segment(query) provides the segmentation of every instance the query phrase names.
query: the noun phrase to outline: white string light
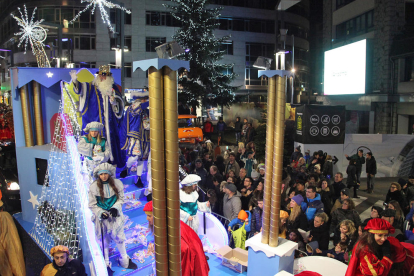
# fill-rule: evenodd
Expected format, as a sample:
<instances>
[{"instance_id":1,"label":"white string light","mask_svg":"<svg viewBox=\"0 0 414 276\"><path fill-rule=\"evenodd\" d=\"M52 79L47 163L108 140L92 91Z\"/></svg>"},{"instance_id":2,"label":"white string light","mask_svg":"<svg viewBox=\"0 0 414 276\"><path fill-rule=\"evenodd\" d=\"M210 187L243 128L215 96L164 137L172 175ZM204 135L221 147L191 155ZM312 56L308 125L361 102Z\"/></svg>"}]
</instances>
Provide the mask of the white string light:
<instances>
[{"instance_id":1,"label":"white string light","mask_svg":"<svg viewBox=\"0 0 414 276\"><path fill-rule=\"evenodd\" d=\"M11 15L17 22L20 27L20 32L15 33L14 35L20 36L18 46L19 48L24 42L24 54L26 54L28 44L30 43L32 51L36 58L37 59L38 67L51 67L47 56L44 50L44 46L43 41L45 41L47 37L47 29L42 28L40 25L45 19L34 21L34 17L37 9L37 7L35 7L32 13L30 20L29 19L26 7L24 4L24 15L18 6L18 10L21 16L20 18L12 14Z\"/></svg>"},{"instance_id":2,"label":"white string light","mask_svg":"<svg viewBox=\"0 0 414 276\"><path fill-rule=\"evenodd\" d=\"M115 4L109 1L103 0L81 0L81 3L88 3L88 4L85 9L84 9L77 14L70 22L72 24L80 17L82 13L90 9L91 9L91 14L94 14L96 6L98 6L100 10L101 17L103 22L108 25L108 28L112 31L114 31L110 21L109 15L105 9L105 7L112 9L116 8L121 10L131 15L131 11L117 4Z\"/></svg>"}]
</instances>

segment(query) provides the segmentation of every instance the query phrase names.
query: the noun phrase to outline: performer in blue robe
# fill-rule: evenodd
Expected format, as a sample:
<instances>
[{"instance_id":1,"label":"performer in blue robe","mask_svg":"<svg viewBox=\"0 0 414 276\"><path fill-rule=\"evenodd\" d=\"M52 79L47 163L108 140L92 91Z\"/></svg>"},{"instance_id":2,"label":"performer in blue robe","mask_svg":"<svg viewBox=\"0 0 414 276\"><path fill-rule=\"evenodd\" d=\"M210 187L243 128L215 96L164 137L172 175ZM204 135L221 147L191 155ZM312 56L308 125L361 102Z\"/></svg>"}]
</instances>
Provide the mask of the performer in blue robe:
<instances>
[{"instance_id":1,"label":"performer in blue robe","mask_svg":"<svg viewBox=\"0 0 414 276\"><path fill-rule=\"evenodd\" d=\"M150 127L149 122L149 103L147 100L149 95L148 91L132 92L132 96L135 101L129 106L125 114L120 134L121 140L121 149L126 151L128 158L125 168L120 177L124 177L131 173L131 167L136 164L137 174L138 178L135 184L142 189L143 185L141 177L146 161L148 159L150 148L150 143L149 131Z\"/></svg>"},{"instance_id":2,"label":"performer in blue robe","mask_svg":"<svg viewBox=\"0 0 414 276\"><path fill-rule=\"evenodd\" d=\"M80 94L79 107L79 111L82 116L82 129L84 129L88 123L96 121L102 123L104 126L100 136L106 137L111 149L110 161L119 167L123 167L125 163L125 155L121 150L119 136L119 130L123 115L123 109L124 107L121 95L117 88L114 84L114 80L110 71L109 65L101 65L99 69L98 75L92 83L78 83L75 70L70 72L74 86L74 92Z\"/></svg>"}]
</instances>

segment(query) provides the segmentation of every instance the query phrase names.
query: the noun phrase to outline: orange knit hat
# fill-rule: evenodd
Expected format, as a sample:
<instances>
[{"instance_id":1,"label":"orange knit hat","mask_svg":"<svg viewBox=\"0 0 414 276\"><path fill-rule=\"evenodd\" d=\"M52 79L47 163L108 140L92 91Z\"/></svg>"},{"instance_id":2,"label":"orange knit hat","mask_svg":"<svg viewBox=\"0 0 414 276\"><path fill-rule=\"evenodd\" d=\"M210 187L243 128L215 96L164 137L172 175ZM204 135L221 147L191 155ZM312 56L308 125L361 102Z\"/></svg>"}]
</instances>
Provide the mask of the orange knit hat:
<instances>
[{"instance_id":1,"label":"orange knit hat","mask_svg":"<svg viewBox=\"0 0 414 276\"><path fill-rule=\"evenodd\" d=\"M241 210L238 215L238 219L245 221L248 217L248 214L245 212L247 211Z\"/></svg>"},{"instance_id":2,"label":"orange knit hat","mask_svg":"<svg viewBox=\"0 0 414 276\"><path fill-rule=\"evenodd\" d=\"M289 216L288 212L284 211L285 210L280 210L280 217L281 219L285 219L289 218Z\"/></svg>"},{"instance_id":3,"label":"orange knit hat","mask_svg":"<svg viewBox=\"0 0 414 276\"><path fill-rule=\"evenodd\" d=\"M61 245L57 245L59 246L56 246L51 249L50 253L52 256L56 253L60 253L59 252L63 253L67 253L68 257L70 255L68 247Z\"/></svg>"}]
</instances>

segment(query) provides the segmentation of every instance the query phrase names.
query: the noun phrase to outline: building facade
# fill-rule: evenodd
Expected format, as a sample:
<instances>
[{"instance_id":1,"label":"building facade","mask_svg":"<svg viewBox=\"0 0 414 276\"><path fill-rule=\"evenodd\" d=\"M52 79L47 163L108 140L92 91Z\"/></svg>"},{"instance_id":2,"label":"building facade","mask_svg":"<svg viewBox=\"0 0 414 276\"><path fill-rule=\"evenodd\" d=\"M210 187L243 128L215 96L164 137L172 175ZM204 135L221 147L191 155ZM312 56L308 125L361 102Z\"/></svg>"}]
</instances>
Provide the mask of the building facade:
<instances>
[{"instance_id":1,"label":"building facade","mask_svg":"<svg viewBox=\"0 0 414 276\"><path fill-rule=\"evenodd\" d=\"M411 95L414 91L414 83L411 77L411 58L409 53L414 51L406 44L408 38L413 37L412 26L414 1L400 0L387 1L379 0L331 0L323 2L323 49L326 51L367 38L367 53L366 90L364 95L332 96L319 96L317 100L326 105L346 104L347 113L347 121L355 122L356 126L348 132L369 133L411 134L413 129L412 109L414 111L414 103Z\"/></svg>"},{"instance_id":2,"label":"building facade","mask_svg":"<svg viewBox=\"0 0 414 276\"><path fill-rule=\"evenodd\" d=\"M275 11L275 1L265 0L250 1L244 0L212 0L212 7L223 6L222 14L217 20L221 24L214 34L219 37L231 34L230 38L222 47L226 54L221 62L234 64L233 70L238 76L232 84L240 88L238 94L264 94L267 88L267 80L258 77L258 69L252 66L259 55L274 58L275 47L279 49L284 46L291 52L286 56L289 61L292 50L292 39L290 35L294 35L295 51L295 66L297 70L299 85L304 87L308 86L309 32L309 1L294 1L299 3L285 11ZM132 62L157 57L155 47L163 43L171 41L174 33L178 30L180 25L163 5L170 1L150 0L122 0L126 7L132 11L131 15L125 15L124 25L125 41L124 63L125 69L125 88L144 88L147 84L147 74L139 70L132 72ZM74 23L63 29L61 67L71 64L76 68L85 67L97 67L103 64L111 64L115 66L116 61L115 48L116 40L109 35L107 27L102 21L98 10L93 14L88 11L84 12ZM36 18L53 24L62 25L71 20L85 7L80 1L64 0L24 1L20 0L0 0L0 48L12 50L12 52L0 52L3 57L2 68L3 76L7 76L6 71L11 64L10 55L13 54L14 66L36 66L36 60L29 49L25 55L22 47L17 47L18 41L14 34L17 30L17 24L9 13L17 13L17 8L27 4L29 17L34 7L37 6ZM49 27L48 37L45 42L48 56L58 57L57 31ZM276 39L280 28L288 29L288 36L285 42ZM116 22L116 11L110 11L111 22ZM288 62L286 67L290 68L292 62ZM52 60L52 66L57 62Z\"/></svg>"}]
</instances>

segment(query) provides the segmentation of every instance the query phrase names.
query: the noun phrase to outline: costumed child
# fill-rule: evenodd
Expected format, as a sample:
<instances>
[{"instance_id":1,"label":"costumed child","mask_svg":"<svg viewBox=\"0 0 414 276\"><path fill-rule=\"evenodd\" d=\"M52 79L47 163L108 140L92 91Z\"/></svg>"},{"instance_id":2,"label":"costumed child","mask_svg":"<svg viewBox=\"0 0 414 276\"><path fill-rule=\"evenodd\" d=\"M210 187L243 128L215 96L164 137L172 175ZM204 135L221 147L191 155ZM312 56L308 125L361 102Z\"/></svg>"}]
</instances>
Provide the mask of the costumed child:
<instances>
[{"instance_id":1,"label":"costumed child","mask_svg":"<svg viewBox=\"0 0 414 276\"><path fill-rule=\"evenodd\" d=\"M102 234L104 237L104 256L107 267L111 267L111 263L109 261L109 246L112 239L115 242L121 256L118 263L124 268L136 269L137 265L129 258L126 252L124 226L124 216L122 210L122 206L124 202L124 196L123 185L121 181L117 179L115 179L116 167L107 163L103 163L96 167L94 171L94 176L96 179L91 185L89 189L89 207L93 213L92 220L95 224L95 233L98 240L102 240ZM101 222L103 227L103 233L101 233Z\"/></svg>"},{"instance_id":2,"label":"costumed child","mask_svg":"<svg viewBox=\"0 0 414 276\"><path fill-rule=\"evenodd\" d=\"M250 234L251 228L251 215L250 211L246 211L242 210L238 213L238 217L233 219L229 224L228 226L228 230L229 232L231 231L233 226L237 224L243 225L244 223L245 225L246 234L247 236L249 232Z\"/></svg>"},{"instance_id":3,"label":"costumed child","mask_svg":"<svg viewBox=\"0 0 414 276\"><path fill-rule=\"evenodd\" d=\"M181 260L182 276L208 276L209 272L209 266L205 255L204 254L203 246L199 237L191 228L182 221L180 221L181 249ZM152 231L154 228L153 203L154 202L150 201L145 205L143 210L147 216L147 220L150 228Z\"/></svg>"},{"instance_id":4,"label":"costumed child","mask_svg":"<svg viewBox=\"0 0 414 276\"><path fill-rule=\"evenodd\" d=\"M83 132L89 133L87 135L83 136L79 139L78 148L79 153L85 157L85 162L90 173L92 174L95 167L102 163L104 163L108 161L111 155L111 149L108 142L105 138L101 136L101 132L103 131L104 125L98 122L92 122L87 124Z\"/></svg>"},{"instance_id":5,"label":"costumed child","mask_svg":"<svg viewBox=\"0 0 414 276\"><path fill-rule=\"evenodd\" d=\"M395 231L394 227L387 221L379 218L375 218L368 221L367 225L364 229L368 231L363 233L358 242L354 247L347 271L345 276L380 275L412 275L414 268L414 245L407 243L400 242L395 238L387 235Z\"/></svg>"},{"instance_id":6,"label":"costumed child","mask_svg":"<svg viewBox=\"0 0 414 276\"><path fill-rule=\"evenodd\" d=\"M86 276L85 269L84 265L77 259L70 259L69 257L70 253L68 247L61 245L59 245L52 248L50 252L53 258L53 262L45 266L42 271L40 275L43 276L68 275Z\"/></svg>"},{"instance_id":7,"label":"costumed child","mask_svg":"<svg viewBox=\"0 0 414 276\"><path fill-rule=\"evenodd\" d=\"M148 99L149 95L149 92L145 90L142 92L133 92L132 96L135 101L129 106L125 114L122 124L122 128L120 134L121 150L125 150L128 157L125 168L121 173L121 178L123 178L130 174L132 166L136 165L137 180L135 181L135 185L140 188L144 187L141 177L145 166L145 162L148 158L150 149L150 130L149 109L148 111L149 103Z\"/></svg>"},{"instance_id":8,"label":"costumed child","mask_svg":"<svg viewBox=\"0 0 414 276\"><path fill-rule=\"evenodd\" d=\"M180 191L180 219L185 223L191 227L197 234L198 232L199 222L197 212L199 210L202 212L211 212L210 203L209 201L205 202L198 202L199 195L197 191L197 185L201 178L197 175L193 174L189 174L180 183L182 187Z\"/></svg>"}]
</instances>

